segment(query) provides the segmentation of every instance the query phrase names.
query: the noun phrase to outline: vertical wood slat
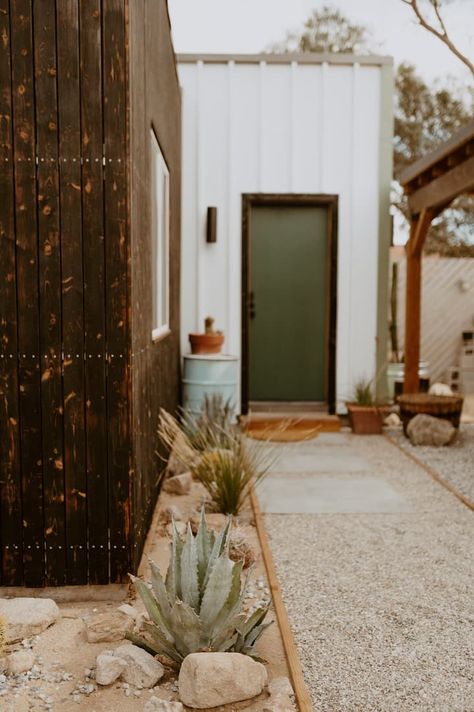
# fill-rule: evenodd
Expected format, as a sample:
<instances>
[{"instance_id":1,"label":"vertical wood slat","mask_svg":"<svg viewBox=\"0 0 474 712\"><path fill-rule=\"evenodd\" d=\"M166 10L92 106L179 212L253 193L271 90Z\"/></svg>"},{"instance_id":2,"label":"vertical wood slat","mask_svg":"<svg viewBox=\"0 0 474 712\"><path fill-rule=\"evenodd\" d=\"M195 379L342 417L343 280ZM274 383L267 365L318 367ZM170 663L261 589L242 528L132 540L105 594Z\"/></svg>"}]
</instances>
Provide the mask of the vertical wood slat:
<instances>
[{"instance_id":1,"label":"vertical wood slat","mask_svg":"<svg viewBox=\"0 0 474 712\"><path fill-rule=\"evenodd\" d=\"M103 0L104 137L106 159L104 191L105 205L105 237L107 270L106 279L107 309L106 313L108 361L107 403L108 411L108 439L110 549L110 574L112 582L125 582L130 564L130 516L129 469L131 464L128 399L128 381L129 377L128 358L128 311L127 298L128 262L127 217L128 213L126 156L127 134L127 109L124 0Z\"/></svg>"},{"instance_id":2,"label":"vertical wood slat","mask_svg":"<svg viewBox=\"0 0 474 712\"><path fill-rule=\"evenodd\" d=\"M57 100L56 23L55 0L35 0L34 9L35 78L36 110L38 219L41 369L41 385L44 499L44 518L47 585L61 585L65 583L66 544L65 533L62 378L61 353L62 349L61 276L58 155L58 104Z\"/></svg>"},{"instance_id":3,"label":"vertical wood slat","mask_svg":"<svg viewBox=\"0 0 474 712\"><path fill-rule=\"evenodd\" d=\"M38 261L37 222L36 217L36 174L33 37L32 0L11 0L12 18L12 57L14 136L17 277L20 414L20 435L22 468L23 511L22 509L24 582L28 586L41 586L44 582L43 488L40 384Z\"/></svg>"},{"instance_id":4,"label":"vertical wood slat","mask_svg":"<svg viewBox=\"0 0 474 712\"><path fill-rule=\"evenodd\" d=\"M108 488L107 459L106 392L105 259L103 213L103 173L102 158L103 148L102 69L101 2L97 0L82 0L80 8L82 148L83 163L82 174L82 185L84 276L85 377L86 397L86 442L88 486L89 584L104 584L108 582Z\"/></svg>"},{"instance_id":5,"label":"vertical wood slat","mask_svg":"<svg viewBox=\"0 0 474 712\"><path fill-rule=\"evenodd\" d=\"M0 429L0 543L2 547L0 570L0 584L5 585L21 585L23 578L22 555L22 537L20 461L19 434L17 323L15 232L14 199L14 172L12 128L12 93L10 28L11 24L9 0L0 0Z\"/></svg>"},{"instance_id":6,"label":"vertical wood slat","mask_svg":"<svg viewBox=\"0 0 474 712\"><path fill-rule=\"evenodd\" d=\"M81 123L79 40L79 5L77 0L60 0L57 4L58 53L59 140L62 283L63 337L64 448L65 490L67 545L67 584L87 584L87 484L85 456L84 391L84 340L82 215L81 194Z\"/></svg>"}]
</instances>

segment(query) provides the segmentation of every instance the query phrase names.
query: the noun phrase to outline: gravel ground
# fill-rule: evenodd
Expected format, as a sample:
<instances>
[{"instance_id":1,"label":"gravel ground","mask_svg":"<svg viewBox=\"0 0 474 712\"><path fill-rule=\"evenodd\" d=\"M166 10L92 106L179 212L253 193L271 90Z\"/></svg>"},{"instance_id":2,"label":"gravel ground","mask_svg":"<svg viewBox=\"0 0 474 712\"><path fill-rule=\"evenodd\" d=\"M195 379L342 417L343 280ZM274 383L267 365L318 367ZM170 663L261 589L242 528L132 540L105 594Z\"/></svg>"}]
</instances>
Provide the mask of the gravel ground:
<instances>
[{"instance_id":1,"label":"gravel ground","mask_svg":"<svg viewBox=\"0 0 474 712\"><path fill-rule=\"evenodd\" d=\"M424 463L432 468L444 479L454 486L454 488L474 503L474 424L462 424L457 437L452 445L440 448L421 446L413 446L409 440L404 435L402 429L394 429L389 431L389 435L395 439L404 449L413 454Z\"/></svg>"},{"instance_id":2,"label":"gravel ground","mask_svg":"<svg viewBox=\"0 0 474 712\"><path fill-rule=\"evenodd\" d=\"M294 631L304 673L316 712L474 712L474 610L472 585L474 520L471 512L384 438L347 436L347 443L370 462L368 474L382 477L403 492L413 508L411 513L368 514L266 515L265 520L289 618Z\"/></svg>"}]
</instances>

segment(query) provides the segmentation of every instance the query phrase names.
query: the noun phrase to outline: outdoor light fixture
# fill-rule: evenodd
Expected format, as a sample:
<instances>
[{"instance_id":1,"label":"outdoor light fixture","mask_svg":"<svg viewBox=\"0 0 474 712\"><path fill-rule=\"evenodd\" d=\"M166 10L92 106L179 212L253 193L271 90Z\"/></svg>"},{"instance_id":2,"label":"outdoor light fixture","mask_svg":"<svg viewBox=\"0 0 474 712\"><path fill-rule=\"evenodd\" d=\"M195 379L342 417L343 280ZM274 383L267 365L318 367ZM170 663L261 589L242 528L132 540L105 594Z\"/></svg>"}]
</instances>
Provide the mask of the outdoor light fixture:
<instances>
[{"instance_id":1,"label":"outdoor light fixture","mask_svg":"<svg viewBox=\"0 0 474 712\"><path fill-rule=\"evenodd\" d=\"M206 243L217 243L217 207L208 207L207 212L207 224Z\"/></svg>"}]
</instances>

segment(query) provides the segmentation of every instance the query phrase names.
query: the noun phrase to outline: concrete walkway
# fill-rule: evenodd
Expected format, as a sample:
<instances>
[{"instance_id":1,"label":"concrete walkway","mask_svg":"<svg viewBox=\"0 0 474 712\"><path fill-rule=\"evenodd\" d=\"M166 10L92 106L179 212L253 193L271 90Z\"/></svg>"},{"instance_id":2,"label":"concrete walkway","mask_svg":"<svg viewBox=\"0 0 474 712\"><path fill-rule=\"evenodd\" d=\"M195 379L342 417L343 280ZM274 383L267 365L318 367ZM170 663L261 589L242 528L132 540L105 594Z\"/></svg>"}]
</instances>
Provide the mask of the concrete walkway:
<instances>
[{"instance_id":1,"label":"concrete walkway","mask_svg":"<svg viewBox=\"0 0 474 712\"><path fill-rule=\"evenodd\" d=\"M323 434L311 442L281 446L281 455L258 493L285 601L298 646L305 676L316 712L474 712L474 591L473 582L474 516L466 507L382 436L363 437L344 434Z\"/></svg>"}]
</instances>

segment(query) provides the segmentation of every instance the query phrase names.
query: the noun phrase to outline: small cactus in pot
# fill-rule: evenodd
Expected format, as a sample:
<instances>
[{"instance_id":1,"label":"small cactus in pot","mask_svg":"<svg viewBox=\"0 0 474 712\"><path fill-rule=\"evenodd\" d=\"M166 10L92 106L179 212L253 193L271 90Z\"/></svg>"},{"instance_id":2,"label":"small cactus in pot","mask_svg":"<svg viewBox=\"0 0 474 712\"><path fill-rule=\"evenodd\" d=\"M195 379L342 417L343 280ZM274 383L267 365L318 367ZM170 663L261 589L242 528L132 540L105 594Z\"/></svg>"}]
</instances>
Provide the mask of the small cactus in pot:
<instances>
[{"instance_id":1,"label":"small cactus in pot","mask_svg":"<svg viewBox=\"0 0 474 712\"><path fill-rule=\"evenodd\" d=\"M180 664L187 655L196 652L237 652L257 658L255 646L262 633L271 624L264 621L270 605L258 608L248 618L243 612L246 585L241 584L242 561L235 563L229 557L231 518L227 519L225 526L217 536L207 527L203 509L197 533L194 537L189 524L185 541L182 541L174 524L172 541L170 545L170 561L167 573L164 579L156 565L151 561L151 586L133 576L132 579L145 605L151 621L145 623L144 637L130 633L126 635L131 641L154 655L161 654Z\"/></svg>"},{"instance_id":2,"label":"small cactus in pot","mask_svg":"<svg viewBox=\"0 0 474 712\"><path fill-rule=\"evenodd\" d=\"M215 354L220 353L224 342L224 334L220 331L216 331L214 328L214 319L211 317L206 317L204 324L204 333L193 333L189 334L189 339L191 346L191 350L192 354Z\"/></svg>"}]
</instances>

